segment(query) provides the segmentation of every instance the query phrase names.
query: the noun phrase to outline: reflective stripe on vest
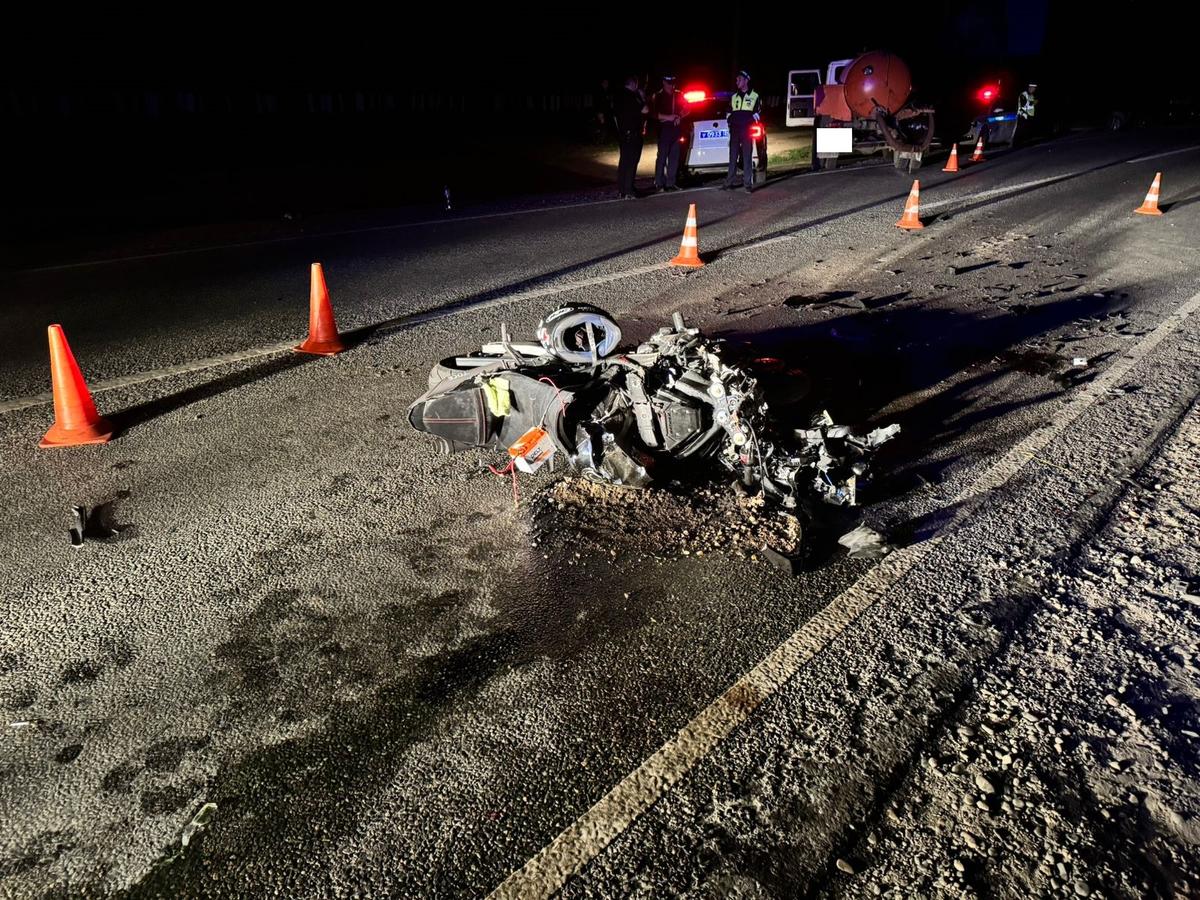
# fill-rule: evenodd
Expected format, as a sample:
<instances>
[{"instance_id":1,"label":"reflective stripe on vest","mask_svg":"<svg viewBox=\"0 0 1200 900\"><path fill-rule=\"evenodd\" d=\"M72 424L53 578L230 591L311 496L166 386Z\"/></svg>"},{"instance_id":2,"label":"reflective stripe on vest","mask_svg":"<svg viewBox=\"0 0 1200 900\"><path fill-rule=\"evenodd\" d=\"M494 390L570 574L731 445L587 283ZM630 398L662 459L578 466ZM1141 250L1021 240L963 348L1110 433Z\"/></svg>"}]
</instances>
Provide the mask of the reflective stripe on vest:
<instances>
[{"instance_id":1,"label":"reflective stripe on vest","mask_svg":"<svg viewBox=\"0 0 1200 900\"><path fill-rule=\"evenodd\" d=\"M747 92L744 96L736 93L732 96L731 107L732 111L753 111L759 99L759 95L752 90Z\"/></svg>"}]
</instances>

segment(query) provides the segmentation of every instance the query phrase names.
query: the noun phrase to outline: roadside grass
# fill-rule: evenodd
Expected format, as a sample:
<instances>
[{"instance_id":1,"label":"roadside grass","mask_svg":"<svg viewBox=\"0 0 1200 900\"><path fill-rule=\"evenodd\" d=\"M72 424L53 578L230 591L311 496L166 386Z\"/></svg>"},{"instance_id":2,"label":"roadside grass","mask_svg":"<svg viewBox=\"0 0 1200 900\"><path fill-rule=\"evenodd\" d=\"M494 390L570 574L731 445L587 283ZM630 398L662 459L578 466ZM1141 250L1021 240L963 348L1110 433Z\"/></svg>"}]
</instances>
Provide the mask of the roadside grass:
<instances>
[{"instance_id":1,"label":"roadside grass","mask_svg":"<svg viewBox=\"0 0 1200 900\"><path fill-rule=\"evenodd\" d=\"M768 153L768 166L774 166L783 164L802 163L806 163L811 161L811 147L797 147L788 149L778 153Z\"/></svg>"}]
</instances>

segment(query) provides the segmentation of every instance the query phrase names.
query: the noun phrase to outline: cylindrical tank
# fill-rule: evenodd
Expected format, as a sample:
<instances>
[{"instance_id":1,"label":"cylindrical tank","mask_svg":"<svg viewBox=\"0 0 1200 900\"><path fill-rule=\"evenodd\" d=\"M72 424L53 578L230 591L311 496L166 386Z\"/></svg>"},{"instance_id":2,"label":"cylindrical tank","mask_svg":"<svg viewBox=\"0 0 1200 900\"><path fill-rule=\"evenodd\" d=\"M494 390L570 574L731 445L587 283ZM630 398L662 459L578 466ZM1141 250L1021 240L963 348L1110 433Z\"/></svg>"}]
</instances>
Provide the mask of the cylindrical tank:
<instances>
[{"instance_id":1,"label":"cylindrical tank","mask_svg":"<svg viewBox=\"0 0 1200 900\"><path fill-rule=\"evenodd\" d=\"M847 70L844 79L844 95L846 103L855 116L871 117L878 105L891 115L903 108L912 90L911 74L907 65L897 55L884 51L871 51L859 56Z\"/></svg>"}]
</instances>

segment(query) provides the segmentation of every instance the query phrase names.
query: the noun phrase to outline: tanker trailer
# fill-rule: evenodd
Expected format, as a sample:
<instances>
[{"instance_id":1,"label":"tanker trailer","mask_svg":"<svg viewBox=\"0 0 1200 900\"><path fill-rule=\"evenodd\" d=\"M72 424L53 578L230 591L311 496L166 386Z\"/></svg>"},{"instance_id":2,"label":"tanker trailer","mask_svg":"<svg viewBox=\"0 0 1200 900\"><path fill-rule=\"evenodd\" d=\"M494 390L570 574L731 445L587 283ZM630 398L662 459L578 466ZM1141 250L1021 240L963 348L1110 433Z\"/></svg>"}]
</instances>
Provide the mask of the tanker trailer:
<instances>
[{"instance_id":1,"label":"tanker trailer","mask_svg":"<svg viewBox=\"0 0 1200 900\"><path fill-rule=\"evenodd\" d=\"M840 154L891 154L896 167L915 174L932 142L934 127L934 112L931 108L909 105L913 84L909 67L897 56L887 51L869 51L852 60L834 61L828 68L824 84L814 87L816 140L814 163L826 169L835 168Z\"/></svg>"}]
</instances>

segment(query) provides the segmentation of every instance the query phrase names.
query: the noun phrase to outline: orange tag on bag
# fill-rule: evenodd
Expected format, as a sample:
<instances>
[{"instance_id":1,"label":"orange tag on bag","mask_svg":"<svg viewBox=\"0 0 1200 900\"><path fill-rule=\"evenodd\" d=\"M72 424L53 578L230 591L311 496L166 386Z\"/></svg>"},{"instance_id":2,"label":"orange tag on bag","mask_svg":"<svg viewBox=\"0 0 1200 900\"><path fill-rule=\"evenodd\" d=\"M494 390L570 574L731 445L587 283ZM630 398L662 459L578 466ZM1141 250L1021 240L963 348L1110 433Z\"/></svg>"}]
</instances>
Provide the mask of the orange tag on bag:
<instances>
[{"instance_id":1,"label":"orange tag on bag","mask_svg":"<svg viewBox=\"0 0 1200 900\"><path fill-rule=\"evenodd\" d=\"M546 431L539 427L534 427L521 436L515 443L508 448L508 453L513 458L518 469L527 473L532 473L552 457L555 451L554 445Z\"/></svg>"}]
</instances>

